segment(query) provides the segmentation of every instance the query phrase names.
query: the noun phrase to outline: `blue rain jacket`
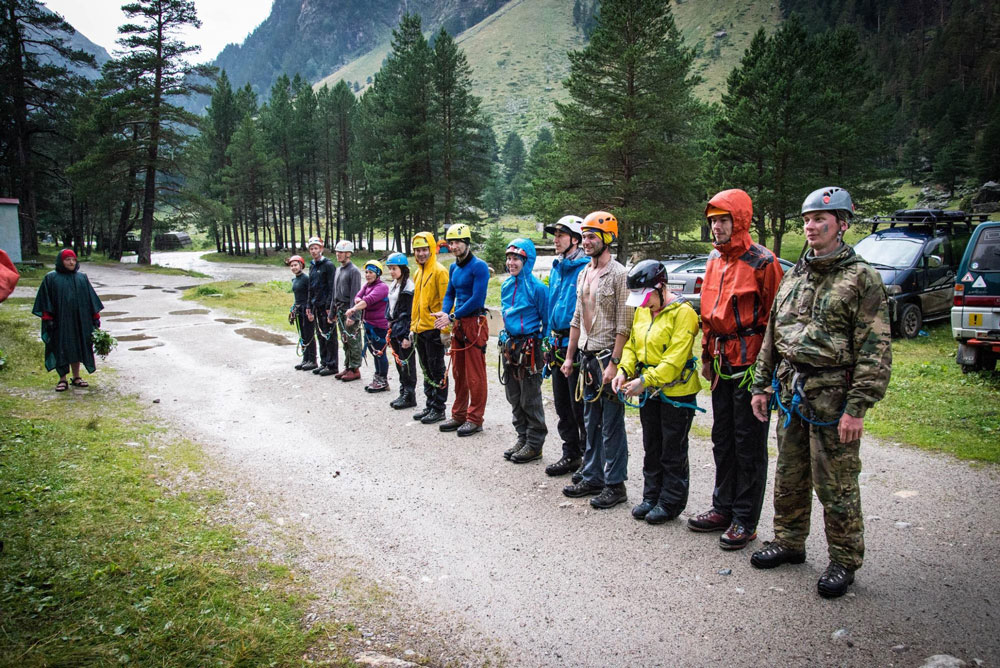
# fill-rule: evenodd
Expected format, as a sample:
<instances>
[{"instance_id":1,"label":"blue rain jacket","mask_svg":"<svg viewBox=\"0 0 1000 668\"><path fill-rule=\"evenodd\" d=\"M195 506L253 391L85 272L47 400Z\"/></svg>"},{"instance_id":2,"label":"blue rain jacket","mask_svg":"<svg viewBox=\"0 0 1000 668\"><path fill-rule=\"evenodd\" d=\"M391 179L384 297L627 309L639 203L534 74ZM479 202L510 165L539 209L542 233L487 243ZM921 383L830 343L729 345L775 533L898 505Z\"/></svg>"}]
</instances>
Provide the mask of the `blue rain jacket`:
<instances>
[{"instance_id":1,"label":"blue rain jacket","mask_svg":"<svg viewBox=\"0 0 1000 668\"><path fill-rule=\"evenodd\" d=\"M553 330L568 330L573 317L577 301L577 283L579 276L590 261L589 257L578 247L576 254L573 258L555 258L549 276L549 298L548 317L549 327Z\"/></svg>"},{"instance_id":2,"label":"blue rain jacket","mask_svg":"<svg viewBox=\"0 0 1000 668\"><path fill-rule=\"evenodd\" d=\"M508 276L501 285L501 309L504 321L504 327L508 335L513 336L531 335L541 337L547 334L548 312L548 287L531 273L536 260L536 251L532 241L525 239L515 239L510 245L524 250L527 254L522 270L516 277Z\"/></svg>"}]
</instances>

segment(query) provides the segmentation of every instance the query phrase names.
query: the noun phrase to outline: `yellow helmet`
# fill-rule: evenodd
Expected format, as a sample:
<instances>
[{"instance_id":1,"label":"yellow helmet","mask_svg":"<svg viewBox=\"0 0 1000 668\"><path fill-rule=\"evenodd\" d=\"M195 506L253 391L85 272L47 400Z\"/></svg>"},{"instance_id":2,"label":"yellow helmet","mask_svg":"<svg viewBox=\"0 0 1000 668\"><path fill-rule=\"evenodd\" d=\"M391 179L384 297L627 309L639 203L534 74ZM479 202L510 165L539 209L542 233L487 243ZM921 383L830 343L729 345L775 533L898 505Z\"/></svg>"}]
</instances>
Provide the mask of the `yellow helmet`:
<instances>
[{"instance_id":1,"label":"yellow helmet","mask_svg":"<svg viewBox=\"0 0 1000 668\"><path fill-rule=\"evenodd\" d=\"M618 222L615 216L609 212L601 211L596 211L587 215L580 227L582 232L591 231L595 232L601 237L605 244L609 244L618 238Z\"/></svg>"},{"instance_id":2,"label":"yellow helmet","mask_svg":"<svg viewBox=\"0 0 1000 668\"><path fill-rule=\"evenodd\" d=\"M430 248L432 244L428 241L429 233L424 233L422 232L413 237L411 244L411 249L426 248Z\"/></svg>"},{"instance_id":3,"label":"yellow helmet","mask_svg":"<svg viewBox=\"0 0 1000 668\"><path fill-rule=\"evenodd\" d=\"M378 275L378 276L382 276L384 272L384 265L380 261L376 260L370 260L365 263L364 267L365 271L372 271Z\"/></svg>"},{"instance_id":4,"label":"yellow helmet","mask_svg":"<svg viewBox=\"0 0 1000 668\"><path fill-rule=\"evenodd\" d=\"M468 242L471 242L471 229L467 224L461 223L450 225L446 233L446 240L460 240Z\"/></svg>"}]
</instances>

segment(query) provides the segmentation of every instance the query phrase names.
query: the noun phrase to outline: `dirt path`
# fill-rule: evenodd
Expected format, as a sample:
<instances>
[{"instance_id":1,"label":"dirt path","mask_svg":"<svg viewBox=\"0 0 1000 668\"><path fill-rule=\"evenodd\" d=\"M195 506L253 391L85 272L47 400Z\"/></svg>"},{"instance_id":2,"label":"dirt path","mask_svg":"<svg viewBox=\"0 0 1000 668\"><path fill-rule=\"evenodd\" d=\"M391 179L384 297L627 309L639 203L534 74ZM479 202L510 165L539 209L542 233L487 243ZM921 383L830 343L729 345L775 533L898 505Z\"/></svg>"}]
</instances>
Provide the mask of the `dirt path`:
<instances>
[{"instance_id":1,"label":"dirt path","mask_svg":"<svg viewBox=\"0 0 1000 668\"><path fill-rule=\"evenodd\" d=\"M814 526L807 564L758 573L748 565L749 552L726 553L717 548L717 537L694 534L682 525L688 514L702 511L710 502L713 468L708 438L691 438L692 499L682 521L655 528L632 520L625 505L604 513L591 510L586 500L567 500L559 491L565 480L545 477L543 465L559 457L554 414L548 405L550 432L545 461L516 467L499 456L511 440L510 413L492 368L485 434L461 440L389 409L389 395L366 395L361 387L294 371L294 348L247 339L234 331L247 325L222 323L223 312L169 314L194 308L173 289L193 282L191 278L141 275L115 268L86 267L100 294L134 295L105 303L122 318L157 318L140 321L104 319L113 335L150 337L121 345L111 359L125 388L135 390L181 432L202 443L239 486L303 526L318 570L329 556L353 560L369 578L451 633L454 642L495 648L512 665L727 665L749 659L760 665L921 665L927 656L943 653L996 666L1000 659L997 613L1000 536L992 520L999 498L995 468L977 469L946 458L865 440L862 491L867 524L868 558L850 595L826 602L815 594L815 581L827 564L819 503L814 501ZM630 500L640 499L642 450L637 419L630 418ZM771 537L770 484L759 534ZM698 416L696 432L706 434L711 418Z\"/></svg>"}]
</instances>

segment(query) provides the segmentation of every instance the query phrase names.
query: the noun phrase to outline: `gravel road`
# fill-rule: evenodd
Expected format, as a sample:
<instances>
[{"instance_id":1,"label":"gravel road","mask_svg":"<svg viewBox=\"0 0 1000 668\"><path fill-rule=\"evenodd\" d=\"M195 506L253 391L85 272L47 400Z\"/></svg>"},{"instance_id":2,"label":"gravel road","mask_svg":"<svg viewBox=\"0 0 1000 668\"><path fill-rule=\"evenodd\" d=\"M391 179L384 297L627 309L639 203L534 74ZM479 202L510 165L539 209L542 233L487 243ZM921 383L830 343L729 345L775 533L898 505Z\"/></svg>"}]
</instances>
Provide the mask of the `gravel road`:
<instances>
[{"instance_id":1,"label":"gravel road","mask_svg":"<svg viewBox=\"0 0 1000 668\"><path fill-rule=\"evenodd\" d=\"M392 394L366 395L360 383L346 384L293 370L295 348L252 340L236 332L253 324L223 324L224 312L169 314L194 308L174 290L193 279L86 266L100 294L133 295L104 304L123 315L104 319L112 335L151 337L121 344L110 359L123 386L152 402L150 410L205 447L221 469L260 499L300 522L313 549L358 563L363 573L428 618L456 631L453 641L491 648L510 665L624 666L693 665L921 665L928 656L945 653L995 666L1000 660L997 614L1000 534L990 518L998 505L998 471L866 438L862 445L862 489L868 557L849 596L832 602L818 598L814 583L828 563L819 502L815 501L807 563L762 573L749 566L749 552L720 551L716 536L690 533L683 521L709 506L713 477L708 416L699 415L691 443L691 503L680 521L655 528L632 520L626 505L602 512L559 493L566 480L547 478L542 468L560 456L553 409L547 404L550 434L544 461L516 467L500 457L513 438L509 411L491 363L485 433L462 440L389 409ZM288 274L258 267L239 268L193 260L184 266L225 278L267 280ZM629 417L629 497L635 503L641 496L641 442L637 417ZM770 538L772 489L769 484L759 535ZM153 258L160 265L191 254L172 253Z\"/></svg>"}]
</instances>

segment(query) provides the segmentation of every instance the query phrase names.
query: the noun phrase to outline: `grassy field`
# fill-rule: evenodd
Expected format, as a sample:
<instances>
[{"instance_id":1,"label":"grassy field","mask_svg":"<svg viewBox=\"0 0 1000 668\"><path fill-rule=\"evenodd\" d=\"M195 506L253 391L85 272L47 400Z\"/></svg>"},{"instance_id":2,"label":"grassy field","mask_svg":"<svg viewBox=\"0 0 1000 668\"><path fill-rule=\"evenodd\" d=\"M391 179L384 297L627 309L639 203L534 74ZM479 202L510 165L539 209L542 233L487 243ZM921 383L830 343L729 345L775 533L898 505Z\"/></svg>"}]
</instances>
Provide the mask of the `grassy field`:
<instances>
[{"instance_id":1,"label":"grassy field","mask_svg":"<svg viewBox=\"0 0 1000 668\"><path fill-rule=\"evenodd\" d=\"M108 389L106 371L94 376L89 390L52 393L55 378L41 369L42 352L33 318L24 309L29 300L11 299L0 308L0 346L7 357L0 374L5 391L0 394L0 531L3 555L0 559L0 664L25 666L118 664L192 666L223 665L298 665L314 658L329 662L323 665L352 665L336 652L339 629L303 625L309 583L285 564L272 562L224 522L223 493L204 487L186 489L181 479L198 473L206 464L197 445L164 433L133 398Z\"/></svg>"},{"instance_id":2,"label":"grassy field","mask_svg":"<svg viewBox=\"0 0 1000 668\"><path fill-rule=\"evenodd\" d=\"M929 336L909 340L897 339L893 341L893 370L887 397L866 414L866 427L872 434L888 440L952 454L962 459L997 463L1000 459L1000 372L963 375L955 362L956 344L951 335L950 325L946 322L925 326Z\"/></svg>"},{"instance_id":3,"label":"grassy field","mask_svg":"<svg viewBox=\"0 0 1000 668\"><path fill-rule=\"evenodd\" d=\"M467 57L472 70L473 92L482 99L482 109L492 120L493 128L501 139L514 130L530 144L539 128L555 113L554 103L568 98L561 83L569 74L568 51L581 49L587 44L572 20L573 0L512 0L494 14L456 36L456 41ZM685 1L671 3L675 19L686 45L695 49L696 57L692 71L703 79L695 93L705 101L718 101L730 70L737 65L753 35L761 27L772 29L779 21L778 3L761 0L738 0L730 2ZM357 81L364 87L367 78L377 72L389 50L387 37L382 44L319 81L315 86L334 85L338 80ZM728 32L724 38L715 38L714 34L723 29Z\"/></svg>"}]
</instances>

